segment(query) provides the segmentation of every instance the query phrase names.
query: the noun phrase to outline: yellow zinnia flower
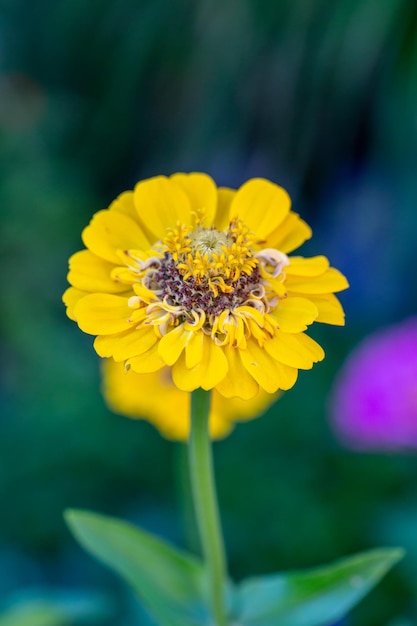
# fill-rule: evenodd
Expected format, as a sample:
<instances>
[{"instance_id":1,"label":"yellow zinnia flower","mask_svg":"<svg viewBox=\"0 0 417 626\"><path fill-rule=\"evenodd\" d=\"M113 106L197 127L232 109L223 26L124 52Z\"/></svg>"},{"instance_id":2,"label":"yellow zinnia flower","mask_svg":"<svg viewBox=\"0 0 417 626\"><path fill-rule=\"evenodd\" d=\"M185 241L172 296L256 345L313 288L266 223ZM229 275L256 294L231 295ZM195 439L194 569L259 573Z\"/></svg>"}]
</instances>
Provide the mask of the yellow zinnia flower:
<instances>
[{"instance_id":1,"label":"yellow zinnia flower","mask_svg":"<svg viewBox=\"0 0 417 626\"><path fill-rule=\"evenodd\" d=\"M206 390L215 389L226 398L238 397L245 400L255 397L260 388L269 393L294 386L299 368L308 369L325 356L322 348L304 332L313 321L344 324L343 309L333 293L348 287L346 279L321 256L310 258L286 255L311 236L311 229L290 208L290 198L284 189L264 179L251 179L236 191L217 187L209 176L199 173L155 177L138 183L133 191L124 192L107 209L97 212L82 236L86 249L71 256L68 279L72 286L64 295L68 314L84 332L96 335L94 346L99 356L112 358L138 374L151 374L169 365L174 385L180 390L190 392L201 387Z\"/></svg>"},{"instance_id":2,"label":"yellow zinnia flower","mask_svg":"<svg viewBox=\"0 0 417 626\"><path fill-rule=\"evenodd\" d=\"M166 437L174 440L187 441L190 430L190 409L191 395L178 389L173 383L169 367L163 368L154 373L138 374L131 370L127 372L122 363L118 363L111 359L105 359L103 363L103 393L109 407L114 412L133 418L144 418L150 422ZM209 427L211 439L224 438L233 428L235 421L243 421L254 418L263 413L276 399L278 394L269 394L261 390L253 399L246 401L236 398L226 399L214 389L210 408Z\"/></svg>"}]
</instances>

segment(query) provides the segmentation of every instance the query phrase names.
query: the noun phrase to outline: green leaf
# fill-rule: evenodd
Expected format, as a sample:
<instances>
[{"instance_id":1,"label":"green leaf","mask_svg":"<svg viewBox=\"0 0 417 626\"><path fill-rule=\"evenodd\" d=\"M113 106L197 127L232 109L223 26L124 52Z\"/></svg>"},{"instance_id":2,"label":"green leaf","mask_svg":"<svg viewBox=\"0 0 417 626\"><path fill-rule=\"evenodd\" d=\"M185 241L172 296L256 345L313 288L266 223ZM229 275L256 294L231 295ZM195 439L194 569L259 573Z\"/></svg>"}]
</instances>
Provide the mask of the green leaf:
<instances>
[{"instance_id":1,"label":"green leaf","mask_svg":"<svg viewBox=\"0 0 417 626\"><path fill-rule=\"evenodd\" d=\"M385 574L403 555L402 549L378 549L336 561L332 564L300 572L292 572L244 580L237 591L237 602L239 609L237 622L245 626L320 626L327 626L344 616Z\"/></svg>"},{"instance_id":2,"label":"green leaf","mask_svg":"<svg viewBox=\"0 0 417 626\"><path fill-rule=\"evenodd\" d=\"M206 601L207 589L205 570L201 562L194 557L178 550L146 532L123 521L89 512L71 510L66 513L65 518L74 535L84 548L123 577L133 588L154 617L165 626L202 626L210 623L208 606Z\"/></svg>"}]
</instances>

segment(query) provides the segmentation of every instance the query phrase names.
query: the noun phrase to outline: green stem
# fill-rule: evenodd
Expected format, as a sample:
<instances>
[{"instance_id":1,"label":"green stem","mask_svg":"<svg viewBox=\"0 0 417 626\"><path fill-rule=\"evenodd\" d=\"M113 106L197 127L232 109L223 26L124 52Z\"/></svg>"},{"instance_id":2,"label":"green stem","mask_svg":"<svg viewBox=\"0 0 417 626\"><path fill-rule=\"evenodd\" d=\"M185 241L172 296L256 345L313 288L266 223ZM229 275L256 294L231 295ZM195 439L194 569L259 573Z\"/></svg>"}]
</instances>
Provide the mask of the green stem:
<instances>
[{"instance_id":1,"label":"green stem","mask_svg":"<svg viewBox=\"0 0 417 626\"><path fill-rule=\"evenodd\" d=\"M191 429L189 443L189 457L192 489L198 527L205 560L208 568L210 587L211 607L216 626L227 626L227 621L224 602L225 598L224 588L226 571L226 563L215 486L212 457L211 444L208 427L211 393L198 389L192 393L191 402Z\"/></svg>"}]
</instances>

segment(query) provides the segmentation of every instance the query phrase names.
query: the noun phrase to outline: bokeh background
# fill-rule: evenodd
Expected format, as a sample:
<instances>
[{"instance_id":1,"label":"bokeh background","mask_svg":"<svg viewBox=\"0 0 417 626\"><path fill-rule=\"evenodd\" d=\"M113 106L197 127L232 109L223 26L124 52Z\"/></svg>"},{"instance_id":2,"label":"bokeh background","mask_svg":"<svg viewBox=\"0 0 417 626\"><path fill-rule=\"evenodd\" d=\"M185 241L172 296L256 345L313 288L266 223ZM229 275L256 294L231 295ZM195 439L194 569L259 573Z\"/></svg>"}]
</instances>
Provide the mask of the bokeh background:
<instances>
[{"instance_id":1,"label":"bokeh background","mask_svg":"<svg viewBox=\"0 0 417 626\"><path fill-rule=\"evenodd\" d=\"M324 344L328 357L311 372L301 372L299 382L261 419L240 425L229 438L215 445L216 472L231 573L236 578L288 568L307 567L377 545L404 545L408 558L349 616L348 626L410 626L417 623L417 461L411 443L406 449L353 451L334 431L328 397L346 357L366 335L416 314L417 164L417 4L412 0L95 0L2 0L0 7L0 235L1 239L0 522L0 625L31 626L59 626L69 623L126 626L153 624L123 584L79 549L63 522L62 511L69 507L84 507L130 519L182 546L196 545L183 480L182 446L165 441L149 424L110 414L100 394L99 363L90 341L66 317L60 297L66 286L67 257L81 247L80 233L93 214L142 177L177 171L208 171L220 185L237 187L249 177L265 176L289 189L296 211L313 226L314 238L301 249L304 254L324 254L349 277L352 288L341 296L348 317L345 329L321 327L312 333Z\"/></svg>"}]
</instances>

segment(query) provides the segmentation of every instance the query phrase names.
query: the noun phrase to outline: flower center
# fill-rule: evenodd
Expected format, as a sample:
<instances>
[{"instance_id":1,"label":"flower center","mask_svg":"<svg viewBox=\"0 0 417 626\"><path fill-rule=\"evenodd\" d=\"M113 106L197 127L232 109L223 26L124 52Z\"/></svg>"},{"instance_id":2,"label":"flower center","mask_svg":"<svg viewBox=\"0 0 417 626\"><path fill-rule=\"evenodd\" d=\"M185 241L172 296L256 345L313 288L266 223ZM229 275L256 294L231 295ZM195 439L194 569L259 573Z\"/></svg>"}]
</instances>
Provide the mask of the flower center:
<instances>
[{"instance_id":1,"label":"flower center","mask_svg":"<svg viewBox=\"0 0 417 626\"><path fill-rule=\"evenodd\" d=\"M163 241L184 281L194 278L198 284L204 284L217 297L219 292L226 293L232 292L237 285L232 285L243 275L250 276L258 264L252 249L255 243L253 235L241 220L234 219L226 231L220 231L215 228L205 228L198 225L193 231L190 227L179 226L175 229L170 230Z\"/></svg>"},{"instance_id":2,"label":"flower center","mask_svg":"<svg viewBox=\"0 0 417 626\"><path fill-rule=\"evenodd\" d=\"M129 299L129 305L137 310L138 319L142 319L145 311L147 322L158 327L162 336L170 326L185 322L193 325L212 335L218 341L237 341L231 329L242 328L252 324L250 332L256 334L259 341L263 341L272 327L267 315L278 303L280 297L286 297L283 268L289 263L286 255L274 249L262 249L249 228L239 219L233 219L225 231L203 227L199 224L194 228L184 225L168 230L164 239L156 244L148 253L130 250L123 253L127 268L117 268L113 278L131 282L135 295ZM239 342L246 340L239 329Z\"/></svg>"},{"instance_id":3,"label":"flower center","mask_svg":"<svg viewBox=\"0 0 417 626\"><path fill-rule=\"evenodd\" d=\"M227 234L214 228L210 229L199 227L190 233L191 244L193 251L207 257L212 261L214 255L219 256L229 244Z\"/></svg>"},{"instance_id":4,"label":"flower center","mask_svg":"<svg viewBox=\"0 0 417 626\"><path fill-rule=\"evenodd\" d=\"M198 310L203 311L208 319L212 316L217 316L225 310L231 310L245 303L253 297L263 294L263 290L259 288L260 278L259 270L256 266L251 275L243 274L235 281L231 280L226 281L220 276L202 278L198 275L191 275L184 279L181 269L169 253L165 253L158 268L152 276L152 281L149 285L152 290L156 292L161 300L171 307L183 309L185 315Z\"/></svg>"}]
</instances>

